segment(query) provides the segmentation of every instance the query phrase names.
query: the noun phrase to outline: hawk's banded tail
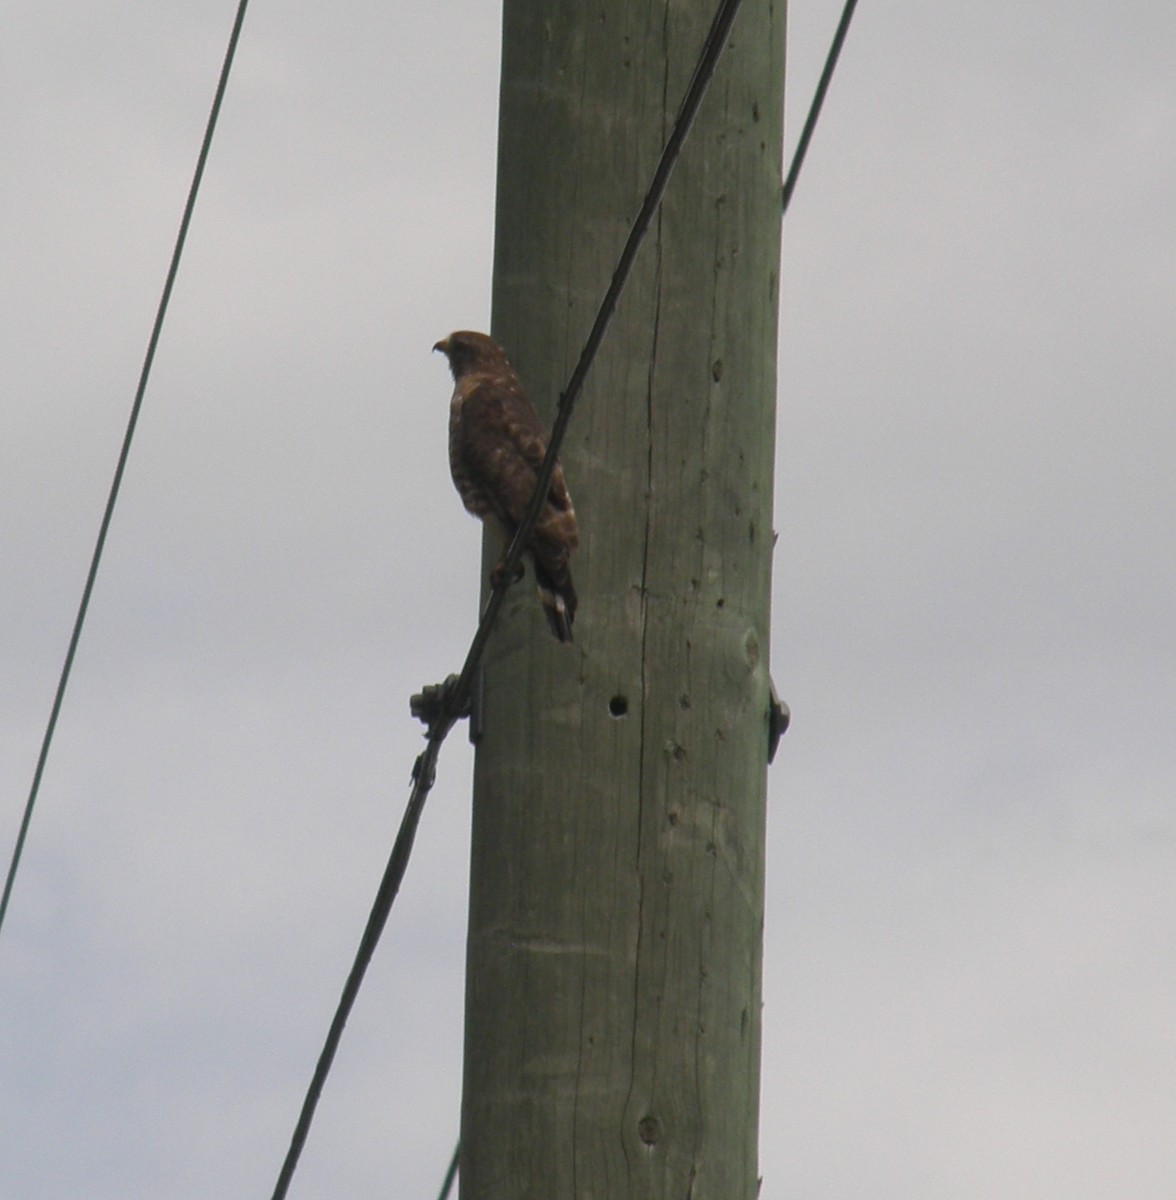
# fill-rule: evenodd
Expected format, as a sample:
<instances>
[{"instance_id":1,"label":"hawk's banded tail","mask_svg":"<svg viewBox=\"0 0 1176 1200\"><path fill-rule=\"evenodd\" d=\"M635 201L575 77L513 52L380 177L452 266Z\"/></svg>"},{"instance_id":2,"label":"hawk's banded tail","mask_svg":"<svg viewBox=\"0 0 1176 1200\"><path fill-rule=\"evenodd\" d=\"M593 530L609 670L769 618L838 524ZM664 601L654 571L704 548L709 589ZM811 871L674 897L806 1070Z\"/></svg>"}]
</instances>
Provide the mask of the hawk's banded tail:
<instances>
[{"instance_id":1,"label":"hawk's banded tail","mask_svg":"<svg viewBox=\"0 0 1176 1200\"><path fill-rule=\"evenodd\" d=\"M573 642L572 626L577 608L577 598L566 562L560 571L553 571L536 556L532 556L536 581L545 616L554 636L562 643Z\"/></svg>"}]
</instances>

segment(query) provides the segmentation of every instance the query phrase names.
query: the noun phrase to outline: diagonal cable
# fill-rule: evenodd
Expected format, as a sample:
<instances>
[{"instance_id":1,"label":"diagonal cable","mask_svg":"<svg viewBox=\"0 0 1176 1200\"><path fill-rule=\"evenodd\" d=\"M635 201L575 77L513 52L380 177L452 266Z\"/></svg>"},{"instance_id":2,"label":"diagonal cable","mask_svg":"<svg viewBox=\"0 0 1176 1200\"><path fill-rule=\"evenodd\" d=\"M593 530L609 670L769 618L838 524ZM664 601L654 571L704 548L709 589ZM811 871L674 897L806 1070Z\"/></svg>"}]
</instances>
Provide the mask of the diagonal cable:
<instances>
[{"instance_id":1,"label":"diagonal cable","mask_svg":"<svg viewBox=\"0 0 1176 1200\"><path fill-rule=\"evenodd\" d=\"M845 4L828 53L782 189L782 212L787 212L816 124L857 4L857 0L846 0Z\"/></svg>"},{"instance_id":2,"label":"diagonal cable","mask_svg":"<svg viewBox=\"0 0 1176 1200\"><path fill-rule=\"evenodd\" d=\"M440 707L429 722L426 747L416 761L409 801L355 958L308 1089L271 1200L284 1200L347 1020L404 875L420 815L435 778L436 763L445 738L468 706L474 678L493 626L545 500L558 453L586 377L614 313L640 247L663 196L672 171L724 47L741 0L721 1L643 202L629 234L578 361L559 402L559 409L532 497L502 564L499 583L492 591L460 673L443 686Z\"/></svg>"},{"instance_id":3,"label":"diagonal cable","mask_svg":"<svg viewBox=\"0 0 1176 1200\"><path fill-rule=\"evenodd\" d=\"M248 0L239 0L235 18L160 300L157 309L123 441L54 698L0 902L0 930L3 923L67 686L129 454L139 415L210 148L247 7Z\"/></svg>"},{"instance_id":4,"label":"diagonal cable","mask_svg":"<svg viewBox=\"0 0 1176 1200\"><path fill-rule=\"evenodd\" d=\"M454 1182L458 1171L460 1156L460 1140L455 1148L439 1194L439 1200L448 1200Z\"/></svg>"}]
</instances>

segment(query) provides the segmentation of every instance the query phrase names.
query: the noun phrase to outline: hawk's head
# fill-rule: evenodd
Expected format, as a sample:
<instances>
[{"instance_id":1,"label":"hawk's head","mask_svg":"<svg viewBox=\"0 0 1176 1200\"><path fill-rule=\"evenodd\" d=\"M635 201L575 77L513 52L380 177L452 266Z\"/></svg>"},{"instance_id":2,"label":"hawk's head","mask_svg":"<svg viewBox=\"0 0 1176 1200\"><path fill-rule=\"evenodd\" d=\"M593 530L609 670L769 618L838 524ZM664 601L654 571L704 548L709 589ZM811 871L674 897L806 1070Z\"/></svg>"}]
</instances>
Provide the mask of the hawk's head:
<instances>
[{"instance_id":1,"label":"hawk's head","mask_svg":"<svg viewBox=\"0 0 1176 1200\"><path fill-rule=\"evenodd\" d=\"M434 344L433 351L441 351L446 355L455 380L471 370L485 370L509 365L505 352L492 338L485 334L472 331L456 331Z\"/></svg>"}]
</instances>

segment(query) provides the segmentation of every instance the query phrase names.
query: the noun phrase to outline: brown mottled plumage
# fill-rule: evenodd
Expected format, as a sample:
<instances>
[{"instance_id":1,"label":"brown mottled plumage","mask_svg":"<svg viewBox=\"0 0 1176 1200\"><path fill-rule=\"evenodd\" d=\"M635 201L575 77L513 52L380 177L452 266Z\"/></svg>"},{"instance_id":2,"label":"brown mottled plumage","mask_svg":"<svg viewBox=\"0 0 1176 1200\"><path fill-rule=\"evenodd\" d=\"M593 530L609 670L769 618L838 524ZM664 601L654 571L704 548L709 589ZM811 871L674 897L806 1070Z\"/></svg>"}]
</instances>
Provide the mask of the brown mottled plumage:
<instances>
[{"instance_id":1,"label":"brown mottled plumage","mask_svg":"<svg viewBox=\"0 0 1176 1200\"><path fill-rule=\"evenodd\" d=\"M503 532L508 546L529 504L547 447L547 434L503 349L489 335L459 330L434 345L447 356L455 383L450 409L449 450L451 473L466 509L484 521L495 520ZM544 612L554 635L562 642L571 642L577 602L568 563L578 541L576 518L561 467L557 461L544 504L528 546Z\"/></svg>"}]
</instances>

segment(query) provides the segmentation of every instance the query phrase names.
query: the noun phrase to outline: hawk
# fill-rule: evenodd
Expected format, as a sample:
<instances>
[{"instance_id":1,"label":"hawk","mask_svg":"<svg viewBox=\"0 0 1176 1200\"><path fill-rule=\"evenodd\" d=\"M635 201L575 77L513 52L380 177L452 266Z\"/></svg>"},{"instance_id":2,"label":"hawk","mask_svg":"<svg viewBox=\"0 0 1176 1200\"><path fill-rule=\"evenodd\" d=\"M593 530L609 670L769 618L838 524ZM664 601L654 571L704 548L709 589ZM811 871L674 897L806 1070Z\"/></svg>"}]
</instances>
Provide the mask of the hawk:
<instances>
[{"instance_id":1,"label":"hawk","mask_svg":"<svg viewBox=\"0 0 1176 1200\"><path fill-rule=\"evenodd\" d=\"M486 523L496 525L509 545L531 500L548 441L546 430L523 390L521 382L502 348L488 335L470 331L456 331L435 344L434 350L446 354L455 382L449 417L449 455L452 477L466 509ZM555 638L570 643L577 601L568 562L579 541L576 518L561 466L557 462L528 547L544 612ZM502 567L501 561L491 575L491 583L497 583Z\"/></svg>"}]
</instances>

